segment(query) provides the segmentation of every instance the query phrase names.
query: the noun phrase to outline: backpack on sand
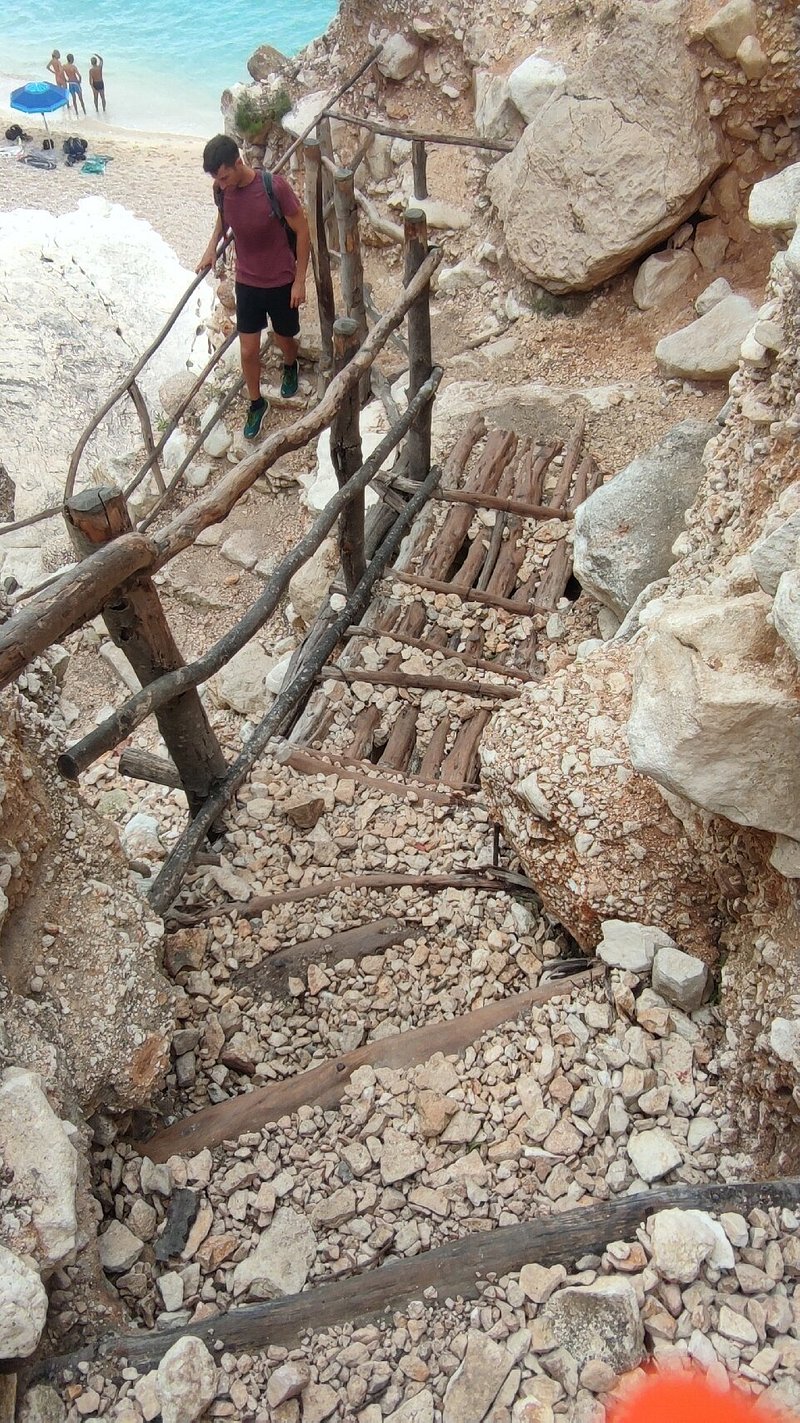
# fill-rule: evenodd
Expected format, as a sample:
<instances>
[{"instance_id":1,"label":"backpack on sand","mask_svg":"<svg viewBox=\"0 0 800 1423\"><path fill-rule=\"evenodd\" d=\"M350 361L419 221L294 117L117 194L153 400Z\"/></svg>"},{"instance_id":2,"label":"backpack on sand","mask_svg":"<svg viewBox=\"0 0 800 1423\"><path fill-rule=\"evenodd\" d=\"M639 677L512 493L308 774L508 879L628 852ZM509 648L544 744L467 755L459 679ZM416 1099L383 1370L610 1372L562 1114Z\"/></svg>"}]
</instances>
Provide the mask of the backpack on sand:
<instances>
[{"instance_id":1,"label":"backpack on sand","mask_svg":"<svg viewBox=\"0 0 800 1423\"><path fill-rule=\"evenodd\" d=\"M261 176L264 188L274 216L280 223L284 230L292 254L296 257L297 241L297 236L286 220L274 190L272 173L267 170L261 170ZM224 225L224 197L221 191L214 185L214 199Z\"/></svg>"}]
</instances>

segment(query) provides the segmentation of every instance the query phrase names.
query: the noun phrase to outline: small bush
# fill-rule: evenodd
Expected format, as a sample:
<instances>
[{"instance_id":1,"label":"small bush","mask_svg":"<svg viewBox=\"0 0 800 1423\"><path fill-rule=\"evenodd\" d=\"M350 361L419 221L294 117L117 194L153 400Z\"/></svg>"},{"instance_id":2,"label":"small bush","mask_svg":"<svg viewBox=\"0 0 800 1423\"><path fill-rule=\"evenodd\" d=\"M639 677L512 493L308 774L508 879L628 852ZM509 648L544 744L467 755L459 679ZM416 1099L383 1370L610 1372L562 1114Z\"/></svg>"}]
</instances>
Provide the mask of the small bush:
<instances>
[{"instance_id":1,"label":"small bush","mask_svg":"<svg viewBox=\"0 0 800 1423\"><path fill-rule=\"evenodd\" d=\"M292 107L292 102L287 90L281 87L268 96L255 96L251 90L245 91L238 100L235 113L235 124L238 131L247 137L258 135L271 123L279 123Z\"/></svg>"}]
</instances>

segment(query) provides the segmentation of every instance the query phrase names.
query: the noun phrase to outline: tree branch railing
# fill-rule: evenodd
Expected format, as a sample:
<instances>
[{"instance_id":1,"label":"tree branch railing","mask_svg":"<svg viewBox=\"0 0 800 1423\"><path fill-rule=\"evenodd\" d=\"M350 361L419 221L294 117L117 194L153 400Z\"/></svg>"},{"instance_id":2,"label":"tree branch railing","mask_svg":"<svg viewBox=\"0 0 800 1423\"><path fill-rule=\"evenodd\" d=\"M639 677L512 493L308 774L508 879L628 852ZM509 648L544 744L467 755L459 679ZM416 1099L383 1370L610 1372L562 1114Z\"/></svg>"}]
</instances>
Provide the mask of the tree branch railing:
<instances>
[{"instance_id":1,"label":"tree branch railing","mask_svg":"<svg viewBox=\"0 0 800 1423\"><path fill-rule=\"evenodd\" d=\"M440 249L433 247L392 308L371 331L361 348L340 374L336 375L318 404L291 425L272 432L254 452L224 475L218 483L153 536L139 532L124 534L80 564L68 568L56 581L33 597L0 628L0 688L8 684L38 654L100 613L112 591L137 574L152 574L193 543L202 530L225 519L244 492L285 453L301 448L328 426L345 395L370 367L417 297L426 290L443 257Z\"/></svg>"},{"instance_id":2,"label":"tree branch railing","mask_svg":"<svg viewBox=\"0 0 800 1423\"><path fill-rule=\"evenodd\" d=\"M406 432L421 409L433 399L442 376L441 368L434 368L429 381L419 391L404 413L349 482L335 494L304 536L277 566L262 593L242 618L199 659L154 681L131 697L116 711L58 758L58 768L66 778L74 780L97 759L125 739L149 716L178 695L207 681L250 641L273 614L295 573L304 565L325 539L353 495L366 488Z\"/></svg>"}]
</instances>

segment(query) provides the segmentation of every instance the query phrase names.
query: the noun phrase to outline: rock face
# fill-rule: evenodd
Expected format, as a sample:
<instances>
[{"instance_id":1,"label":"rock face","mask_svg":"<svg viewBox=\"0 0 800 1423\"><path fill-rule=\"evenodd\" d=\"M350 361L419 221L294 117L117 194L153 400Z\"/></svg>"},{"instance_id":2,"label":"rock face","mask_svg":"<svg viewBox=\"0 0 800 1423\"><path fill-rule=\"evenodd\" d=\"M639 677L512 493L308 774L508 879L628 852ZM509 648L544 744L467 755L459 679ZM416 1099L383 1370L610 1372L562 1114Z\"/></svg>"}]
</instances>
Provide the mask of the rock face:
<instances>
[{"instance_id":1,"label":"rock face","mask_svg":"<svg viewBox=\"0 0 800 1423\"><path fill-rule=\"evenodd\" d=\"M784 573L793 571L800 542L800 511L796 511L787 518L770 528L755 541L750 550L750 559L760 586L767 592L773 595L777 592L780 581Z\"/></svg>"},{"instance_id":2,"label":"rock face","mask_svg":"<svg viewBox=\"0 0 800 1423\"><path fill-rule=\"evenodd\" d=\"M21 1225L6 1242L17 1252L31 1255L43 1270L50 1270L68 1257L75 1248L77 1227L75 1199L78 1159L76 1150L46 1097L37 1074L11 1067L5 1071L0 1082L0 1159L12 1174L15 1197L30 1207L30 1223Z\"/></svg>"},{"instance_id":3,"label":"rock face","mask_svg":"<svg viewBox=\"0 0 800 1423\"><path fill-rule=\"evenodd\" d=\"M629 1281L618 1278L599 1279L591 1286L567 1286L552 1297L545 1308L545 1318L549 1319L556 1339L573 1357L580 1367L592 1360L602 1360L618 1374L638 1366L644 1352L644 1336L634 1287Z\"/></svg>"},{"instance_id":4,"label":"rock face","mask_svg":"<svg viewBox=\"0 0 800 1423\"><path fill-rule=\"evenodd\" d=\"M626 643L612 643L540 684L525 689L521 697L495 713L481 743L482 780L492 812L515 847L546 906L586 948L595 946L601 936L603 922L613 918L650 923L708 962L715 956L717 888L707 860L701 855L651 779L633 772L626 738L631 694L631 647ZM519 792L519 783L534 773L550 817L545 820ZM586 834L586 818L596 819L597 829Z\"/></svg>"},{"instance_id":5,"label":"rock face","mask_svg":"<svg viewBox=\"0 0 800 1423\"><path fill-rule=\"evenodd\" d=\"M693 501L703 477L702 453L715 429L703 423L687 421L675 427L663 441L636 459L577 508L575 520L574 573L583 587L622 618L645 587L666 575L673 561L672 546L683 527L685 511Z\"/></svg>"},{"instance_id":6,"label":"rock face","mask_svg":"<svg viewBox=\"0 0 800 1423\"><path fill-rule=\"evenodd\" d=\"M712 812L740 824L800 838L800 727L796 713L797 685L775 657L778 637L766 621L771 601L761 591L738 598L687 597L653 616L637 652L629 737L632 765L667 789Z\"/></svg>"},{"instance_id":7,"label":"rock face","mask_svg":"<svg viewBox=\"0 0 800 1423\"><path fill-rule=\"evenodd\" d=\"M46 1318L48 1304L47 1295L38 1273L31 1263L0 1246L0 1359L10 1359L28 1356L37 1347Z\"/></svg>"},{"instance_id":8,"label":"rock face","mask_svg":"<svg viewBox=\"0 0 800 1423\"><path fill-rule=\"evenodd\" d=\"M655 354L663 375L700 380L726 380L737 368L741 346L757 316L756 310L745 296L731 295L714 304L713 308L695 321L663 338L657 344Z\"/></svg>"},{"instance_id":9,"label":"rock face","mask_svg":"<svg viewBox=\"0 0 800 1423\"><path fill-rule=\"evenodd\" d=\"M591 290L672 232L691 212L722 163L716 140L702 103L697 72L685 49L680 4L668 0L650 4L631 0L610 36L595 47L590 64L537 112L513 152L494 166L487 183L501 220L512 260L529 277L554 293Z\"/></svg>"},{"instance_id":10,"label":"rock face","mask_svg":"<svg viewBox=\"0 0 800 1423\"><path fill-rule=\"evenodd\" d=\"M777 588L771 614L772 623L780 637L790 650L797 661L800 662L800 572L795 570L782 575Z\"/></svg>"},{"instance_id":11,"label":"rock face","mask_svg":"<svg viewBox=\"0 0 800 1423\"><path fill-rule=\"evenodd\" d=\"M215 1397L217 1381L217 1368L206 1346L197 1338L189 1336L179 1340L166 1352L157 1369L156 1388L161 1404L162 1423L192 1423L202 1415Z\"/></svg>"}]
</instances>

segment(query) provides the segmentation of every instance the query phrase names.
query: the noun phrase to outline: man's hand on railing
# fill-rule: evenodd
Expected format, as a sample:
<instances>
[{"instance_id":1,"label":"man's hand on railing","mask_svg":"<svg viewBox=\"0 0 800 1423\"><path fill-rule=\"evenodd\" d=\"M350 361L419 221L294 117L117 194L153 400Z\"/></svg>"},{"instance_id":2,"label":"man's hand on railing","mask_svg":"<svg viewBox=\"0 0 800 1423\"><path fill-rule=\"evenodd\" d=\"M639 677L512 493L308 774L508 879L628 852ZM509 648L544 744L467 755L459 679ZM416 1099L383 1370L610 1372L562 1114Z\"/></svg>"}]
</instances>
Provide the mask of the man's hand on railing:
<instances>
[{"instance_id":1,"label":"man's hand on railing","mask_svg":"<svg viewBox=\"0 0 800 1423\"><path fill-rule=\"evenodd\" d=\"M195 272L199 274L210 271L214 265L216 254L216 244L207 247L195 268Z\"/></svg>"}]
</instances>

